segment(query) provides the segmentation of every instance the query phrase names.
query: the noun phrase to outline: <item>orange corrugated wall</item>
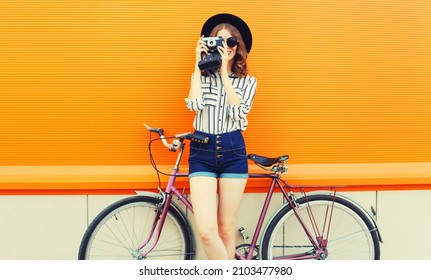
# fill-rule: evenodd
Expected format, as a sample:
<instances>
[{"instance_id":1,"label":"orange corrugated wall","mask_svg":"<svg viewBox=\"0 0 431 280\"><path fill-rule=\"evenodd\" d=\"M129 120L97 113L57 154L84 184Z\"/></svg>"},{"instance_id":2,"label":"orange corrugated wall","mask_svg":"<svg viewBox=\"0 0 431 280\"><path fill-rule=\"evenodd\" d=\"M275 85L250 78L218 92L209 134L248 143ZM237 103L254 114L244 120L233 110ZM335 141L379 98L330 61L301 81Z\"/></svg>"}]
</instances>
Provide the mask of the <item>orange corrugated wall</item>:
<instances>
[{"instance_id":1,"label":"orange corrugated wall","mask_svg":"<svg viewBox=\"0 0 431 280\"><path fill-rule=\"evenodd\" d=\"M195 44L204 20L215 13L232 12L243 18L252 28L254 39L253 48L249 58L250 73L258 78L258 90L249 120L251 124L245 134L249 152L271 155L290 153L292 163L338 163L431 162L431 1L367 1L345 0L293 1L202 1L92 0L1 0L0 5L0 165L124 165L149 164L147 145L149 137L141 123L162 127L169 133L191 131L192 113L187 110L184 103L193 69ZM159 164L167 164L172 157L164 153L156 158Z\"/></svg>"}]
</instances>

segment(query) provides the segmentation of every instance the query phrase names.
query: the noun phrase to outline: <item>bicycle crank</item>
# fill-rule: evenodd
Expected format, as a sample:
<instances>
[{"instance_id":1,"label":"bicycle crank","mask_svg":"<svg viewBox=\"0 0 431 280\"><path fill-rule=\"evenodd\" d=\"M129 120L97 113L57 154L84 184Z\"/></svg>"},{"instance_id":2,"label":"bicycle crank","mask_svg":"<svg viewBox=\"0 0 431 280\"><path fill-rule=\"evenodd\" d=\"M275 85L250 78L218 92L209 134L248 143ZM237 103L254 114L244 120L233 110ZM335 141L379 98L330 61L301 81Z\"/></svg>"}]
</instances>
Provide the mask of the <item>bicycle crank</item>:
<instances>
[{"instance_id":1,"label":"bicycle crank","mask_svg":"<svg viewBox=\"0 0 431 280\"><path fill-rule=\"evenodd\" d=\"M241 244L236 247L236 250L242 257L247 258L247 257L249 253L251 244ZM252 260L256 260L260 259L259 256L259 250L258 246L256 246L252 255ZM237 257L234 258L238 259Z\"/></svg>"}]
</instances>

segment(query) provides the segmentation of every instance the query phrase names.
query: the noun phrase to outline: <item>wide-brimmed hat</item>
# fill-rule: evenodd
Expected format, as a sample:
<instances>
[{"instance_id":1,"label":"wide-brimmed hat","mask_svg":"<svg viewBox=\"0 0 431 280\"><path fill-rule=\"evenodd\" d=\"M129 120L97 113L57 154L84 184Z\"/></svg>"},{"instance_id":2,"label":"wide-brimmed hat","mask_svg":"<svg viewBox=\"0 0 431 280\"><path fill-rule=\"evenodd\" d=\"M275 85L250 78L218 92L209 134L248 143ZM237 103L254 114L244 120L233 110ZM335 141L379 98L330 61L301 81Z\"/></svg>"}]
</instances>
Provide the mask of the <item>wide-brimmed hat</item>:
<instances>
[{"instance_id":1,"label":"wide-brimmed hat","mask_svg":"<svg viewBox=\"0 0 431 280\"><path fill-rule=\"evenodd\" d=\"M242 19L232 14L222 13L221 14L217 14L209 18L204 24L201 31L201 35L208 37L212 31L214 27L221 23L228 23L232 25L237 28L241 35L245 45L248 53L250 52L252 45L252 34L250 29L246 23Z\"/></svg>"}]
</instances>

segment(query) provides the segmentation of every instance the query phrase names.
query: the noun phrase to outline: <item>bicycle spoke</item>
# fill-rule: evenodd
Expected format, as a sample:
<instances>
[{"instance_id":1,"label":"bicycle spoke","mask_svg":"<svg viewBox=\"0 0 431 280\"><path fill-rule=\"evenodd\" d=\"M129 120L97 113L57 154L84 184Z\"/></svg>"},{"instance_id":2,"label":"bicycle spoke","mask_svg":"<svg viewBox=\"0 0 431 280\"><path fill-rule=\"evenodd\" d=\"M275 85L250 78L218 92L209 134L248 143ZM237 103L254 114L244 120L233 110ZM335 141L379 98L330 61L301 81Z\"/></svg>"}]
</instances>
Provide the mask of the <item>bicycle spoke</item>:
<instances>
[{"instance_id":1,"label":"bicycle spoke","mask_svg":"<svg viewBox=\"0 0 431 280\"><path fill-rule=\"evenodd\" d=\"M80 259L189 259L193 257L194 253L191 249L191 236L179 213L169 210L166 217L162 232L157 239L158 226L153 223L159 219L155 216L159 213L158 207L159 201L154 198L138 196L124 199L113 205L100 214L91 225L84 236L80 251Z\"/></svg>"},{"instance_id":2,"label":"bicycle spoke","mask_svg":"<svg viewBox=\"0 0 431 280\"><path fill-rule=\"evenodd\" d=\"M263 258L276 259L304 259L312 257L318 259L372 259L379 256L379 251L377 234L372 228L364 214L360 217L361 212L352 205L339 198L334 200L334 196L324 195L310 195L307 199L303 198L299 207L295 209L299 216L304 218L298 219L294 211L289 205L284 207L284 211L280 211L271 222L263 238L263 246L268 249L262 251ZM310 236L305 232L304 228L309 229ZM316 246L309 240L317 240Z\"/></svg>"}]
</instances>

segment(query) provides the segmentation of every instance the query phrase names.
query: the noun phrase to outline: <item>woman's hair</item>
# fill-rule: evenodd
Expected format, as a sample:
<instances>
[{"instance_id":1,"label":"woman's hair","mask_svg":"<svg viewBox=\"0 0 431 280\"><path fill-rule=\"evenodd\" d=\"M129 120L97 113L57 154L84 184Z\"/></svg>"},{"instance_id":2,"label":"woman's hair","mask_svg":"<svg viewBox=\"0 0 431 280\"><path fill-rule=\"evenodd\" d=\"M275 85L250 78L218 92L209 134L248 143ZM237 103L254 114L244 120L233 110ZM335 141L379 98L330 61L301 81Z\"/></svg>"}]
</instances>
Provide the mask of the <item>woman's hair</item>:
<instances>
[{"instance_id":1,"label":"woman's hair","mask_svg":"<svg viewBox=\"0 0 431 280\"><path fill-rule=\"evenodd\" d=\"M242 37L240 33L237 28L230 24L226 23L221 23L214 27L210 35L212 37L217 36L218 31L225 29L229 31L233 37L237 39L238 43L235 57L234 58L233 68L232 71L236 76L243 77L247 76L248 72L246 60L248 54Z\"/></svg>"}]
</instances>

